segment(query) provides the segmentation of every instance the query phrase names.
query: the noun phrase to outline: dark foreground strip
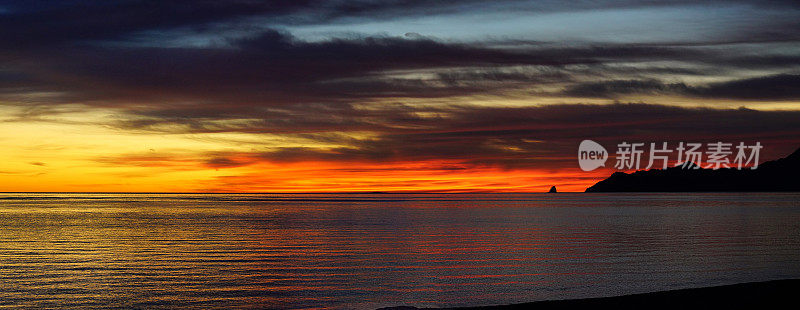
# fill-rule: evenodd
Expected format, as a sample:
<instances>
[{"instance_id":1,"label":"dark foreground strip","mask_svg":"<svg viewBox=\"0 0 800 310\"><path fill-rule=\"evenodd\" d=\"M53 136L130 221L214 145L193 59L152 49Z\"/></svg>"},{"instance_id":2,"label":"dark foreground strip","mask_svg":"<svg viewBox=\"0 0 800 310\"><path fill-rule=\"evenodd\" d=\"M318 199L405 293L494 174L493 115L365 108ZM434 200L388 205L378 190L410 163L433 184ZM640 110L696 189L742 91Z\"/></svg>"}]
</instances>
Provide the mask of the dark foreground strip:
<instances>
[{"instance_id":1,"label":"dark foreground strip","mask_svg":"<svg viewBox=\"0 0 800 310\"><path fill-rule=\"evenodd\" d=\"M611 297L568 300L543 301L519 304L477 307L449 308L463 310L471 309L480 310L543 309L672 309L676 310L691 309L800 309L800 279L738 284L714 287L686 289ZM408 310L421 309L415 307L389 307L382 310Z\"/></svg>"}]
</instances>

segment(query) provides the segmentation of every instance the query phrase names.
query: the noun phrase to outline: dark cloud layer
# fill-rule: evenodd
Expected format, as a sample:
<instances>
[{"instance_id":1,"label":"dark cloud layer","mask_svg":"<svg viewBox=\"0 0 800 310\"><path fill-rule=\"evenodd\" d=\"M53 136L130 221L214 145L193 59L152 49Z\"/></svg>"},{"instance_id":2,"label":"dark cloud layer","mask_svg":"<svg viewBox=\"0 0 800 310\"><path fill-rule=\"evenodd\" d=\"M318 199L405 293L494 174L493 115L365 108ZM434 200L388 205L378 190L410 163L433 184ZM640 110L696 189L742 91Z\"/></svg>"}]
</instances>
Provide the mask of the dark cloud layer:
<instances>
[{"instance_id":1,"label":"dark cloud layer","mask_svg":"<svg viewBox=\"0 0 800 310\"><path fill-rule=\"evenodd\" d=\"M486 68L512 66L542 66L560 68L570 65L592 65L610 61L638 61L703 57L705 53L681 48L617 45L570 47L547 47L520 49L503 49L459 43L445 43L425 38L369 37L349 39L334 39L322 42L304 42L280 31L270 30L253 37L232 41L230 48L149 48L88 46L63 49L56 54L27 53L23 61L13 59L4 75L26 77L29 83L20 86L21 80L7 81L0 86L8 92L23 86L25 91L62 92L61 102L80 102L91 104L101 99L102 104L156 102L213 102L230 104L269 105L325 101L330 102L389 97L438 97L497 92L510 85L470 83L454 83L458 75L437 73L438 79L396 78L385 77L384 72L474 67L470 79L482 74L481 81L520 79L535 80L534 76L518 74L497 74ZM59 98L47 98L58 103ZM15 54L8 59L22 57Z\"/></svg>"},{"instance_id":2,"label":"dark cloud layer","mask_svg":"<svg viewBox=\"0 0 800 310\"><path fill-rule=\"evenodd\" d=\"M347 123L324 117L309 119L305 112L288 112L278 116L279 122L259 122L220 127L184 126L183 120L173 119L172 128L182 133L205 133L210 132L279 133L289 136L313 139L340 146L330 148L310 147L262 147L264 151L229 154L211 154L205 165L215 168L237 167L262 161L277 162L320 161L349 162L382 162L423 161L446 159L460 162L467 166L495 166L507 168L521 168L556 169L574 166L574 153L578 144L585 139L592 139L612 148L620 142L719 142L760 142L765 145L764 158L777 157L790 153L800 144L800 111L759 111L744 109L722 109L690 108L645 104L623 104L601 105L574 104L513 108L481 108L456 106L423 110L403 106L389 107L381 111L339 110L336 115L346 115ZM369 138L355 138L345 135L324 135L324 131L342 132L368 131L376 135ZM441 115L433 117L419 117L418 111ZM406 127L396 127L389 125L399 123ZM215 120L210 116L206 116L205 121Z\"/></svg>"},{"instance_id":3,"label":"dark cloud layer","mask_svg":"<svg viewBox=\"0 0 800 310\"><path fill-rule=\"evenodd\" d=\"M78 103L114 107L153 105L160 111L165 105L208 104L231 106L274 106L304 103L352 103L377 98L434 98L480 94L501 94L510 89L571 83L578 78L603 78L604 82L568 85L565 94L583 97L610 97L638 93L669 93L728 99L794 99L796 90L783 90L771 82L791 84L800 64L797 53L754 53L750 50L707 48L700 43L684 44L673 42L640 44L503 41L481 42L456 42L422 36L396 37L381 35L332 38L310 42L276 29L291 23L315 24L356 19L375 20L446 12L468 14L485 9L513 8L534 13L610 8L667 7L694 3L685 1L672 1L540 2L510 1L488 4L477 1L279 1L119 1L112 4L103 1L51 2L11 2L3 6L0 31L0 100L40 104ZM679 82L665 82L665 78L683 74L699 75L736 69L759 70L790 70L780 75L756 78L736 84L686 85ZM795 20L778 20L780 27L753 25L749 39L739 32L707 42L793 42L800 26ZM635 74L648 75L649 79L609 80L607 75L634 74L607 70L614 65L666 61L684 63L683 68L644 68ZM171 31L212 37L225 44L211 45L160 46L157 34ZM261 18L261 26L238 29L235 36L218 33L227 24L243 23L248 18ZM797 10L796 3L788 1L756 2L740 1L758 8ZM703 5L724 5L710 0ZM150 40L147 45L136 45L140 40ZM585 68L577 77L575 67Z\"/></svg>"}]
</instances>

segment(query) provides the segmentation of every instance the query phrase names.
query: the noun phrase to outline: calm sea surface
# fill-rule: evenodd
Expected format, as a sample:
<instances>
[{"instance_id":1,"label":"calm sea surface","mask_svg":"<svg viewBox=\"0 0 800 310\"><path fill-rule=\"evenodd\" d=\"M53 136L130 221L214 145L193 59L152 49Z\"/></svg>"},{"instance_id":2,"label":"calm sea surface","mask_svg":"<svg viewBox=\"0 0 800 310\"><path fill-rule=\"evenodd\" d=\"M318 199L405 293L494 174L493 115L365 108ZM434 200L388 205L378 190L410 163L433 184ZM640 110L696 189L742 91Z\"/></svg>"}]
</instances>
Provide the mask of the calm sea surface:
<instances>
[{"instance_id":1,"label":"calm sea surface","mask_svg":"<svg viewBox=\"0 0 800 310\"><path fill-rule=\"evenodd\" d=\"M436 306L490 305L540 300L605 296L776 279L800 278L800 193L700 194L567 194L359 195L35 194L0 194L0 306L31 307L211 308L372 308L397 305Z\"/></svg>"}]
</instances>

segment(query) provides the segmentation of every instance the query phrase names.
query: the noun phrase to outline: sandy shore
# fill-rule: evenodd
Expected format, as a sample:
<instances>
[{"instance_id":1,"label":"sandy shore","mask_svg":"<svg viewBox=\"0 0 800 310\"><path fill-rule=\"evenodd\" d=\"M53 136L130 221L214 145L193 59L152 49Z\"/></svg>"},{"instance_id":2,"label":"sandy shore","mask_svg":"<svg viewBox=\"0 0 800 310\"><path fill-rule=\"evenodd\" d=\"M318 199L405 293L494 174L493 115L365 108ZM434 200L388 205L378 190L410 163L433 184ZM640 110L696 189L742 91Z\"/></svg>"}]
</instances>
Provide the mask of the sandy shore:
<instances>
[{"instance_id":1,"label":"sandy shore","mask_svg":"<svg viewBox=\"0 0 800 310\"><path fill-rule=\"evenodd\" d=\"M788 309L797 307L797 298L800 293L800 279L747 283L712 287L677 290L611 297L568 300L543 301L519 304L477 307L449 308L447 309L479 309L483 310L500 309L643 309ZM383 310L412 310L421 308L409 307L390 307Z\"/></svg>"}]
</instances>

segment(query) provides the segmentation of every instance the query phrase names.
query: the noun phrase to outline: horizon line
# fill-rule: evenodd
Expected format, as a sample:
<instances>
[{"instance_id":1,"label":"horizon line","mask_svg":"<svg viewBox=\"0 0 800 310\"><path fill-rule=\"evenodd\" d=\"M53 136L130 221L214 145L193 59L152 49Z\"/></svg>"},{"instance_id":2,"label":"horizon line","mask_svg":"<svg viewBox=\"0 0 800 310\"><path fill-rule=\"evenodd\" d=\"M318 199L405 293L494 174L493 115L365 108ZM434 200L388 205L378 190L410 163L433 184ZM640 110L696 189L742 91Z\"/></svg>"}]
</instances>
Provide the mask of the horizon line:
<instances>
[{"instance_id":1,"label":"horizon line","mask_svg":"<svg viewBox=\"0 0 800 310\"><path fill-rule=\"evenodd\" d=\"M463 192L453 191L445 191L441 192L431 191L349 191L309 192L141 192L133 191L129 192L117 191L102 192L84 191L0 191L0 194L526 194L549 193L545 191L530 192L500 191L467 191ZM560 191L557 193L586 193L582 191Z\"/></svg>"}]
</instances>

